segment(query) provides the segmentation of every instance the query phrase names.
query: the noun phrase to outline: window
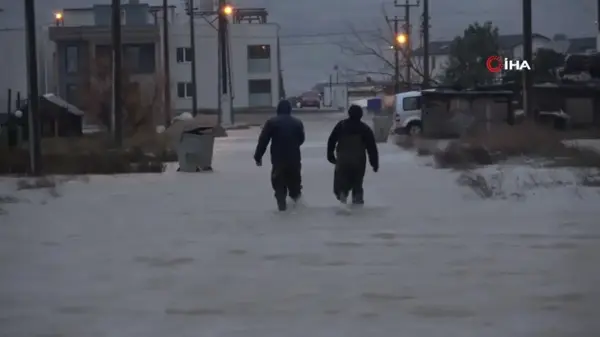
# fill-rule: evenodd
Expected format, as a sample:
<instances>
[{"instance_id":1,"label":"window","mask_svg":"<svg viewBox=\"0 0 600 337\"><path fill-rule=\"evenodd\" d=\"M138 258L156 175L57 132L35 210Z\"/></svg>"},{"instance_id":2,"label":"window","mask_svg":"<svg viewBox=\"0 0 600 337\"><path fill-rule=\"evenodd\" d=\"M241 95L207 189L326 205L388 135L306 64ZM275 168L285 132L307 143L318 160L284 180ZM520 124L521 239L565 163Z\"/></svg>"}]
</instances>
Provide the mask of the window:
<instances>
[{"instance_id":1,"label":"window","mask_svg":"<svg viewBox=\"0 0 600 337\"><path fill-rule=\"evenodd\" d=\"M271 57L270 49L270 45L250 45L247 47L248 53L248 59L270 59Z\"/></svg>"},{"instance_id":2,"label":"window","mask_svg":"<svg viewBox=\"0 0 600 337\"><path fill-rule=\"evenodd\" d=\"M65 68L66 72L70 74L77 73L79 67L78 66L78 61L79 51L77 46L67 46L65 52Z\"/></svg>"},{"instance_id":3,"label":"window","mask_svg":"<svg viewBox=\"0 0 600 337\"><path fill-rule=\"evenodd\" d=\"M191 62L193 57L192 53L192 49L187 47L178 47L176 50L176 57L177 63L182 63Z\"/></svg>"},{"instance_id":4,"label":"window","mask_svg":"<svg viewBox=\"0 0 600 337\"><path fill-rule=\"evenodd\" d=\"M193 95L194 90L191 82L178 82L177 85L177 96L180 98L191 98Z\"/></svg>"},{"instance_id":5,"label":"window","mask_svg":"<svg viewBox=\"0 0 600 337\"><path fill-rule=\"evenodd\" d=\"M412 111L421 109L421 101L420 97L407 97L403 99L403 110L406 111Z\"/></svg>"},{"instance_id":6,"label":"window","mask_svg":"<svg viewBox=\"0 0 600 337\"><path fill-rule=\"evenodd\" d=\"M120 13L120 21L121 25L126 25L126 16L127 18L126 12L123 8Z\"/></svg>"},{"instance_id":7,"label":"window","mask_svg":"<svg viewBox=\"0 0 600 337\"><path fill-rule=\"evenodd\" d=\"M149 74L155 72L156 63L155 52L155 48L154 44L139 44L135 45L128 45L124 46L124 63L128 70L136 74Z\"/></svg>"},{"instance_id":8,"label":"window","mask_svg":"<svg viewBox=\"0 0 600 337\"><path fill-rule=\"evenodd\" d=\"M271 70L271 50L270 45L247 45L248 69L248 73L269 73Z\"/></svg>"},{"instance_id":9,"label":"window","mask_svg":"<svg viewBox=\"0 0 600 337\"><path fill-rule=\"evenodd\" d=\"M249 98L249 106L259 106L264 107L273 105L272 98L272 87L271 80L267 79L263 79L259 80L248 80Z\"/></svg>"}]
</instances>

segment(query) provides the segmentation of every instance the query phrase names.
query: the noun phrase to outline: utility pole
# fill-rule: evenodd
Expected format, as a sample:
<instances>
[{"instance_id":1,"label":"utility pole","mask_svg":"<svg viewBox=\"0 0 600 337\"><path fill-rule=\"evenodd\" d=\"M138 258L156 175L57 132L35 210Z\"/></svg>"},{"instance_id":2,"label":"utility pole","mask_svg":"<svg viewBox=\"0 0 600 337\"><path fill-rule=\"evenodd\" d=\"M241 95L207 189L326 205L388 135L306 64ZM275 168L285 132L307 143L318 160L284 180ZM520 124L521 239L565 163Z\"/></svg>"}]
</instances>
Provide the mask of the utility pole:
<instances>
[{"instance_id":1,"label":"utility pole","mask_svg":"<svg viewBox=\"0 0 600 337\"><path fill-rule=\"evenodd\" d=\"M430 56L429 49L430 27L429 4L429 0L423 0L423 16L422 20L423 26L422 28L423 30L423 80L422 87L426 89L430 87Z\"/></svg>"},{"instance_id":2,"label":"utility pole","mask_svg":"<svg viewBox=\"0 0 600 337\"><path fill-rule=\"evenodd\" d=\"M523 59L529 63L527 64L532 64L533 53L532 46L532 0L523 0L522 14L523 34ZM523 71L523 86L522 91L523 109L526 116L531 116L532 112L532 106L533 72L529 71Z\"/></svg>"},{"instance_id":3,"label":"utility pole","mask_svg":"<svg viewBox=\"0 0 600 337\"><path fill-rule=\"evenodd\" d=\"M600 0L598 0L597 3L597 17L596 21L597 25L597 36L596 49L599 53L600 51Z\"/></svg>"},{"instance_id":4,"label":"utility pole","mask_svg":"<svg viewBox=\"0 0 600 337\"><path fill-rule=\"evenodd\" d=\"M400 64L399 49L401 48L399 38L400 34L399 29L399 23L400 19L396 16L392 19L386 18L387 22L393 21L394 38L393 42L394 56L394 93L400 93Z\"/></svg>"},{"instance_id":5,"label":"utility pole","mask_svg":"<svg viewBox=\"0 0 600 337\"><path fill-rule=\"evenodd\" d=\"M411 8L420 6L419 0L417 0L417 3L410 3L410 0L406 0L402 5L397 2L400 0L395 0L394 5L396 7L400 7L404 8L404 33L406 36L405 52L404 53L406 69L406 76L405 80L410 88L412 86L411 79L412 60L411 59L412 55L411 50L412 46L411 41L411 19L410 12Z\"/></svg>"},{"instance_id":6,"label":"utility pole","mask_svg":"<svg viewBox=\"0 0 600 337\"><path fill-rule=\"evenodd\" d=\"M219 64L220 66L221 91L220 98L221 106L220 117L220 121L222 124L229 125L233 124L233 117L231 99L231 94L229 90L228 59L229 55L228 50L228 16L233 15L233 7L227 4L226 0L219 0L218 13L218 40L220 60Z\"/></svg>"},{"instance_id":7,"label":"utility pole","mask_svg":"<svg viewBox=\"0 0 600 337\"><path fill-rule=\"evenodd\" d=\"M195 117L197 114L198 103L197 100L197 85L196 62L195 34L194 14L195 16L194 0L187 0L188 2L189 27L190 35L190 50L192 59L191 62L191 71L192 91L192 115Z\"/></svg>"},{"instance_id":8,"label":"utility pole","mask_svg":"<svg viewBox=\"0 0 600 337\"><path fill-rule=\"evenodd\" d=\"M35 11L34 0L25 0L24 6L25 12L26 35L27 43L26 52L27 56L28 94L28 122L29 138L28 136L30 155L30 172L34 175L41 175L42 171L41 148L41 133L39 119L39 103L38 80L36 37Z\"/></svg>"},{"instance_id":9,"label":"utility pole","mask_svg":"<svg viewBox=\"0 0 600 337\"><path fill-rule=\"evenodd\" d=\"M112 0L112 38L113 60L113 118L114 120L113 129L115 140L117 147L121 147L123 143L122 123L123 119L122 112L122 78L121 74L122 66L122 54L121 31L121 4L119 0Z\"/></svg>"},{"instance_id":10,"label":"utility pole","mask_svg":"<svg viewBox=\"0 0 600 337\"><path fill-rule=\"evenodd\" d=\"M412 64L411 59L411 32L410 11L409 0L406 0L404 10L405 8L405 33L408 37L405 50L406 74L406 81L408 84L409 88L412 88L411 73L411 68Z\"/></svg>"},{"instance_id":11,"label":"utility pole","mask_svg":"<svg viewBox=\"0 0 600 337\"><path fill-rule=\"evenodd\" d=\"M171 93L170 70L170 60L169 37L169 13L168 0L163 0L162 8L163 10L163 44L164 78L164 117L165 129L170 126L171 118Z\"/></svg>"}]
</instances>

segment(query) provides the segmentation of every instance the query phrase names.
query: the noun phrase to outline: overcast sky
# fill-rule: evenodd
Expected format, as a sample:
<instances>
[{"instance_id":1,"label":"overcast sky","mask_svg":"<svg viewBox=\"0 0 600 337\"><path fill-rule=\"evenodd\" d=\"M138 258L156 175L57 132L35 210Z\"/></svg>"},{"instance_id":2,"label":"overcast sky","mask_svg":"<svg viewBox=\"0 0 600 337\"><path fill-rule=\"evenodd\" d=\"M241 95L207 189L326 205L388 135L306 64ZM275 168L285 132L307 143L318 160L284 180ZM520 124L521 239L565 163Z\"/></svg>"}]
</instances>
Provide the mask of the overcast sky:
<instances>
[{"instance_id":1,"label":"overcast sky","mask_svg":"<svg viewBox=\"0 0 600 337\"><path fill-rule=\"evenodd\" d=\"M242 7L266 7L270 13L270 20L279 23L282 28L282 35L342 33L348 32L348 26L351 22L358 30L371 30L384 25L381 5L384 1L372 0L237 0L231 2ZM357 66L357 60L341 53L338 43L352 38L348 35L329 35L319 39L315 38L282 38L283 49L282 53L286 87L291 94L308 89L316 82L326 80L336 64ZM470 22L490 20L500 28L501 34L521 33L521 0L430 0L431 14L431 40L450 39L461 32ZM571 37L594 36L596 32L596 0L534 0L534 31L550 37L557 33L564 33ZM51 20L53 10L69 7L82 7L96 3L109 3L109 0L36 0L38 21ZM0 7L5 10L0 15L0 27L23 26L23 0L0 0ZM403 15L401 9L394 9L391 0L386 7L389 15ZM420 13L415 9L412 15L417 27ZM184 0L170 0L172 4L181 5ZM150 3L160 4L155 0Z\"/></svg>"}]
</instances>

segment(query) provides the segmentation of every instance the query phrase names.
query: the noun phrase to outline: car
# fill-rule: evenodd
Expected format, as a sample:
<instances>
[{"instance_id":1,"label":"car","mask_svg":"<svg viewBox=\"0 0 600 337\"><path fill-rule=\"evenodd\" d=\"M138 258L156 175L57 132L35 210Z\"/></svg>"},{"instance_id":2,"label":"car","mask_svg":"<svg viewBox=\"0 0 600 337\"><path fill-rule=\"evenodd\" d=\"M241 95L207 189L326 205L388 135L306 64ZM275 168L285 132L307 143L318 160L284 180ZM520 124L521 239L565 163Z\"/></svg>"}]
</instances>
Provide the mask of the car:
<instances>
[{"instance_id":1,"label":"car","mask_svg":"<svg viewBox=\"0 0 600 337\"><path fill-rule=\"evenodd\" d=\"M317 92L309 92L302 94L298 99L295 106L298 108L309 107L313 107L320 108L321 104L321 98L319 93Z\"/></svg>"},{"instance_id":2,"label":"car","mask_svg":"<svg viewBox=\"0 0 600 337\"><path fill-rule=\"evenodd\" d=\"M397 94L395 98L395 132L401 134L407 134L411 136L415 136L421 134L422 130L421 109L421 91L410 91Z\"/></svg>"}]
</instances>

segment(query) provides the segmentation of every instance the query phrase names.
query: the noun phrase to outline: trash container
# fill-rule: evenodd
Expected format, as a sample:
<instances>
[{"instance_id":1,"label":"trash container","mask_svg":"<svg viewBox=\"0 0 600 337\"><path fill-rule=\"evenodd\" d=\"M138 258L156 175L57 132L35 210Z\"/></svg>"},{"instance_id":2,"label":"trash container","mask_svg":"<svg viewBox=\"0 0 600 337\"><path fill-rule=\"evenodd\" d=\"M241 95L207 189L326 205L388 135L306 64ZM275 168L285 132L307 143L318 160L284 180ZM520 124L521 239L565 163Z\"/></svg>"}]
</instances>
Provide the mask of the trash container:
<instances>
[{"instance_id":1,"label":"trash container","mask_svg":"<svg viewBox=\"0 0 600 337\"><path fill-rule=\"evenodd\" d=\"M180 171L186 172L212 171L212 161L214 149L214 139L213 128L209 127L202 127L187 131L182 132L180 141L178 145L177 153Z\"/></svg>"},{"instance_id":2,"label":"trash container","mask_svg":"<svg viewBox=\"0 0 600 337\"><path fill-rule=\"evenodd\" d=\"M387 142L390 131L392 127L393 122L391 117L387 115L375 115L373 118L373 130L375 137L376 143L383 143Z\"/></svg>"}]
</instances>

